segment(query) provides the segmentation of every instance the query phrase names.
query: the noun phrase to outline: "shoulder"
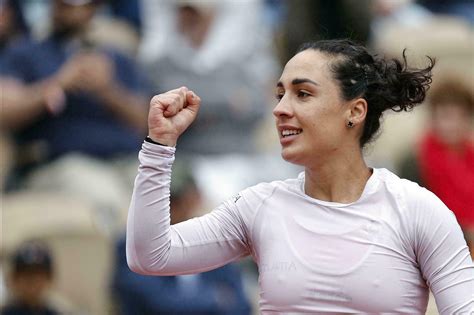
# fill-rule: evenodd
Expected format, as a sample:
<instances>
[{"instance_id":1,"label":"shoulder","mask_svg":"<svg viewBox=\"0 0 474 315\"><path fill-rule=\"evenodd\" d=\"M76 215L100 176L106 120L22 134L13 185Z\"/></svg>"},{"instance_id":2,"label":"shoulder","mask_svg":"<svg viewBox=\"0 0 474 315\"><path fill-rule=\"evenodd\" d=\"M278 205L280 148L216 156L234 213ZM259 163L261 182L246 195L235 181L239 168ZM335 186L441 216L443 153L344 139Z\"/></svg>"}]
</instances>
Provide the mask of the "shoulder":
<instances>
[{"instance_id":1,"label":"shoulder","mask_svg":"<svg viewBox=\"0 0 474 315\"><path fill-rule=\"evenodd\" d=\"M22 58L31 58L31 52L35 50L35 46L39 45L32 40L28 39L22 39L20 40L16 40L5 48L2 53L2 59L6 60L7 62L11 62L16 59Z\"/></svg>"},{"instance_id":2,"label":"shoulder","mask_svg":"<svg viewBox=\"0 0 474 315\"><path fill-rule=\"evenodd\" d=\"M263 182L256 185L248 188L242 191L240 195L252 195L261 200L265 199L272 196L276 191L286 191L291 190L299 185L300 181L300 177L294 178L283 180L278 180L270 182Z\"/></svg>"},{"instance_id":3,"label":"shoulder","mask_svg":"<svg viewBox=\"0 0 474 315\"><path fill-rule=\"evenodd\" d=\"M286 180L281 180L269 182L263 182L245 189L241 191L236 195L224 202L224 205L228 208L234 208L244 216L249 217L247 218L253 217L257 214L262 205L277 192L286 191L292 189L290 188L298 183L298 179L288 179Z\"/></svg>"},{"instance_id":4,"label":"shoulder","mask_svg":"<svg viewBox=\"0 0 474 315\"><path fill-rule=\"evenodd\" d=\"M46 46L48 46L48 40L41 41L37 41L32 39L28 37L23 37L25 38L18 39L7 48L6 53L10 56L17 56L34 58L35 57L30 55L32 54L30 53L45 49Z\"/></svg>"},{"instance_id":5,"label":"shoulder","mask_svg":"<svg viewBox=\"0 0 474 315\"><path fill-rule=\"evenodd\" d=\"M439 198L429 190L421 186L417 183L407 179L401 178L387 169L378 169L380 179L387 190L395 195L403 201L410 204L423 203L436 203L440 202Z\"/></svg>"},{"instance_id":6,"label":"shoulder","mask_svg":"<svg viewBox=\"0 0 474 315\"><path fill-rule=\"evenodd\" d=\"M461 230L454 214L434 193L412 181L406 179L402 179L389 171L385 170L381 177L386 193L385 200L392 204L392 208L399 224L398 228L403 235L405 235L408 242L412 247L415 253L419 252L420 248L429 244L435 235L440 235L449 231L457 233Z\"/></svg>"},{"instance_id":7,"label":"shoulder","mask_svg":"<svg viewBox=\"0 0 474 315\"><path fill-rule=\"evenodd\" d=\"M14 41L16 42L10 45L3 51L0 62L0 73L5 76L21 77L23 73L31 71L31 66L45 61L43 59L38 57L38 52L41 51L42 44L28 38L24 38Z\"/></svg>"},{"instance_id":8,"label":"shoulder","mask_svg":"<svg viewBox=\"0 0 474 315\"><path fill-rule=\"evenodd\" d=\"M393 173L385 169L380 169L379 171L381 180L386 189L395 199L404 214L412 218L415 217L419 220L425 217L436 217L440 218L448 216L453 216L453 214L439 198L432 192L415 182L405 179L399 177Z\"/></svg>"},{"instance_id":9,"label":"shoulder","mask_svg":"<svg viewBox=\"0 0 474 315\"><path fill-rule=\"evenodd\" d=\"M298 180L294 179L290 179L288 180L284 180L269 182L265 182L246 188L233 197L225 201L219 208L227 213L231 217L235 218L243 227L248 239L251 240L252 231L255 221L263 211L261 211L268 200L283 190L287 190Z\"/></svg>"}]
</instances>

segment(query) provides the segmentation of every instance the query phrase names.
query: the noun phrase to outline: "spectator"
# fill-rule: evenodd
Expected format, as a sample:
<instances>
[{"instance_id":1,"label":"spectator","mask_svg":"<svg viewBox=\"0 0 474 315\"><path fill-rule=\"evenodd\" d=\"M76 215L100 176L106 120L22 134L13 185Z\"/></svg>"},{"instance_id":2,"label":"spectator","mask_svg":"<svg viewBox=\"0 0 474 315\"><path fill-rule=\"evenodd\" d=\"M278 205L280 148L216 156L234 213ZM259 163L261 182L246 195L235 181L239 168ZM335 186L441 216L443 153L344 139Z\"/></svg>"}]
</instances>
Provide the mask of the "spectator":
<instances>
[{"instance_id":1,"label":"spectator","mask_svg":"<svg viewBox=\"0 0 474 315\"><path fill-rule=\"evenodd\" d=\"M339 0L324 1L302 0L296 1L286 1L288 5L288 17L285 22L284 47L282 62L286 62L290 58L303 42L319 39L344 38L352 38L364 43L368 39L370 15L369 4L373 0L361 0L357 1Z\"/></svg>"},{"instance_id":2,"label":"spectator","mask_svg":"<svg viewBox=\"0 0 474 315\"><path fill-rule=\"evenodd\" d=\"M185 275L169 277L161 277L141 276L130 271L126 262L125 247L125 238L118 242L116 253L116 267L113 286L121 314L126 315L145 314L149 315L158 314L204 314L208 315L227 314L250 314L250 307L243 291L240 270L234 265L228 265L213 271L194 275ZM174 164L171 204L171 222L175 224L186 220L196 215L201 205L201 195L188 167L188 163L180 162Z\"/></svg>"},{"instance_id":3,"label":"spectator","mask_svg":"<svg viewBox=\"0 0 474 315\"><path fill-rule=\"evenodd\" d=\"M387 31L392 27L402 26L416 29L422 27L432 19L432 13L412 0L376 0L371 3L371 9L373 18L370 24L370 39L373 43L377 43L382 38L386 35Z\"/></svg>"},{"instance_id":4,"label":"spectator","mask_svg":"<svg viewBox=\"0 0 474 315\"><path fill-rule=\"evenodd\" d=\"M0 3L0 61L2 60L3 55L9 46L21 40L24 36L28 35L29 31L24 19L22 11L20 5L18 1L6 0L2 0Z\"/></svg>"},{"instance_id":5,"label":"spectator","mask_svg":"<svg viewBox=\"0 0 474 315\"><path fill-rule=\"evenodd\" d=\"M205 199L210 203L214 204L237 193L241 189L262 180L278 177L284 177L288 172L288 166L273 156L264 156L269 151L257 150L257 137L261 133L264 114L271 109L265 105L274 100L273 87L279 66L273 50L270 24L264 20L264 2L260 0L235 1L231 0L216 1L176 0L144 0L142 4L143 12L143 41L140 51L140 58L150 72L156 91L165 91L185 85L191 88L203 98L203 105L196 121L180 139L178 145L183 155L191 156L192 168ZM277 164L270 174L262 174L263 170L262 164L270 161L271 165ZM228 174L226 182L219 176L224 170ZM277 136L271 131L271 136Z\"/></svg>"},{"instance_id":6,"label":"spectator","mask_svg":"<svg viewBox=\"0 0 474 315\"><path fill-rule=\"evenodd\" d=\"M4 0L0 0L0 73L4 72L7 65L5 59L6 52L13 47L15 47L27 44L29 39L29 31L25 21L19 1ZM6 181L10 173L13 160L13 153L14 149L10 138L3 128L3 124L0 128L0 151L2 154L2 162L0 178L0 191L3 192L5 187ZM17 99L24 91L21 84L17 80L0 76L0 84L2 96L1 106L3 107L4 102L10 102ZM4 115L3 110L1 115Z\"/></svg>"},{"instance_id":7,"label":"spectator","mask_svg":"<svg viewBox=\"0 0 474 315\"><path fill-rule=\"evenodd\" d=\"M278 68L276 60L270 46L270 31L263 22L263 4L259 0L240 1L200 1L186 0L157 2L144 0L143 7L145 14L143 18L144 38L140 56L153 74L154 83L158 90L164 91L184 85L191 87L202 96L205 103L195 126L180 141L180 147L184 152L201 154L244 153L254 152L254 138L250 136L260 122L265 111L266 97L270 95L270 84L275 78Z\"/></svg>"},{"instance_id":8,"label":"spectator","mask_svg":"<svg viewBox=\"0 0 474 315\"><path fill-rule=\"evenodd\" d=\"M147 94L145 81L132 61L112 49L94 46L83 37L101 1L54 0L52 10L52 34L43 41L9 50L5 57L7 66L2 75L19 80L23 85L21 92L3 102L2 126L13 134L20 151L26 152L22 156L27 158L20 172L24 179L21 184L29 188L48 188L56 192L61 191L77 194L98 204L109 207L122 207L128 203L129 187L119 188L124 177L116 172L130 168L130 174L136 167L134 162L129 162L128 157L138 148L143 137L147 113ZM132 175L126 179L131 184Z\"/></svg>"},{"instance_id":9,"label":"spectator","mask_svg":"<svg viewBox=\"0 0 474 315\"><path fill-rule=\"evenodd\" d=\"M140 0L116 0L112 1L109 1L108 5L112 14L116 17L121 19L125 21L135 29L139 34L141 31L141 13Z\"/></svg>"},{"instance_id":10,"label":"spectator","mask_svg":"<svg viewBox=\"0 0 474 315\"><path fill-rule=\"evenodd\" d=\"M419 3L427 8L431 11L437 14L453 15L461 18L465 19L472 24L474 24L474 3L470 0L418 0Z\"/></svg>"},{"instance_id":11,"label":"spectator","mask_svg":"<svg viewBox=\"0 0 474 315\"><path fill-rule=\"evenodd\" d=\"M13 255L12 262L12 268L8 283L11 293L10 301L1 309L1 315L55 315L60 313L49 305L46 298L48 290L54 280L53 261L49 249L43 244L36 242L27 242L18 248Z\"/></svg>"},{"instance_id":12,"label":"spectator","mask_svg":"<svg viewBox=\"0 0 474 315\"><path fill-rule=\"evenodd\" d=\"M474 116L474 99L473 92L458 78L448 78L433 89L430 95L431 115L428 132L423 136L418 152L418 161L422 181L432 191L454 212L459 223L464 232L473 257L474 257L474 145L472 135L472 120Z\"/></svg>"}]
</instances>

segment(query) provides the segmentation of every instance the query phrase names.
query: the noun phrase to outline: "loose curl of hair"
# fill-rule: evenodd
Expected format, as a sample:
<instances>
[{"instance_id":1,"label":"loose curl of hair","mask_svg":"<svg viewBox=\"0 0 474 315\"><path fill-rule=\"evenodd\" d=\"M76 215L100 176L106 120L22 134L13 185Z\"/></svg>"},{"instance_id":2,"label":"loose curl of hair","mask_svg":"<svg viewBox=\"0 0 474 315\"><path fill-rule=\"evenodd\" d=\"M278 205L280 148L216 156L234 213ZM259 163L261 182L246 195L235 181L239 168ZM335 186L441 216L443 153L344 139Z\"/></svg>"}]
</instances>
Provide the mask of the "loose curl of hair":
<instances>
[{"instance_id":1,"label":"loose curl of hair","mask_svg":"<svg viewBox=\"0 0 474 315\"><path fill-rule=\"evenodd\" d=\"M428 56L429 64L426 68L418 69L408 68L405 50L402 55L403 59L385 59L376 55L371 55L365 47L347 39L339 40L324 40L305 43L299 48L298 53L309 49L318 51L336 58L330 63L330 68L339 84L344 100L350 100L361 97L367 101L368 108L363 131L360 141L361 148L370 141L380 128L380 119L384 111L390 109L396 112L408 111L418 104L423 102L432 80L432 70L435 64L435 59Z\"/></svg>"}]
</instances>

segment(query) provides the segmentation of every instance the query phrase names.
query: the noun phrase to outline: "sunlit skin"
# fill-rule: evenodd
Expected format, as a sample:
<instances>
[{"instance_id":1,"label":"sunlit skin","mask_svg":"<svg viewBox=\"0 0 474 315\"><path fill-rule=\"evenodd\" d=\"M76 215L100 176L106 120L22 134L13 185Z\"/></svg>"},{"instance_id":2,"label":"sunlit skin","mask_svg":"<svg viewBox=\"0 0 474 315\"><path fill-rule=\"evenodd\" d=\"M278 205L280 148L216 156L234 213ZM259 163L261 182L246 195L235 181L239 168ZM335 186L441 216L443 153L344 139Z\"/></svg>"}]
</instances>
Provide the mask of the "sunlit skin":
<instances>
[{"instance_id":1,"label":"sunlit skin","mask_svg":"<svg viewBox=\"0 0 474 315\"><path fill-rule=\"evenodd\" d=\"M305 186L305 193L316 199L345 203L354 202L360 197L371 172L364 162L359 142L367 109L367 102L362 98L346 101L342 98L340 89L329 67L330 63L336 60L335 58L314 50L306 50L294 56L286 65L276 88L276 94L279 101L273 112L282 148L282 156L286 161L304 166L306 175ZM300 134L283 137L281 132L286 129L300 130ZM347 125L349 120L355 125L351 129Z\"/></svg>"}]
</instances>

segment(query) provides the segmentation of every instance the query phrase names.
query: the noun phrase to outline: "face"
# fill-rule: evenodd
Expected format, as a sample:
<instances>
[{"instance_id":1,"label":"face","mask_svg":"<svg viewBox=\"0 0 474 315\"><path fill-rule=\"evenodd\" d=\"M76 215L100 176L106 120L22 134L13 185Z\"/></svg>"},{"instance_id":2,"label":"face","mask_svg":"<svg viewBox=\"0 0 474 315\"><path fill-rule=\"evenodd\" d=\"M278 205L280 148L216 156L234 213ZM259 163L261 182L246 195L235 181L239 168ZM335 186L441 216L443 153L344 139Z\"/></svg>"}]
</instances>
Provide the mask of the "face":
<instances>
[{"instance_id":1,"label":"face","mask_svg":"<svg viewBox=\"0 0 474 315\"><path fill-rule=\"evenodd\" d=\"M6 41L13 31L14 25L14 14L10 6L6 3L4 3L0 2L0 40L1 42Z\"/></svg>"},{"instance_id":2,"label":"face","mask_svg":"<svg viewBox=\"0 0 474 315\"><path fill-rule=\"evenodd\" d=\"M207 10L200 10L198 8L191 6L182 6L178 8L177 22L179 31L188 39L190 43L194 48L198 48L204 43L213 20L213 11L211 7Z\"/></svg>"},{"instance_id":3,"label":"face","mask_svg":"<svg viewBox=\"0 0 474 315\"><path fill-rule=\"evenodd\" d=\"M460 144L470 136L471 128L471 116L468 111L468 110L461 106L456 104L447 104L435 107L432 113L432 124L435 132L444 143L450 146L456 146Z\"/></svg>"},{"instance_id":4,"label":"face","mask_svg":"<svg viewBox=\"0 0 474 315\"><path fill-rule=\"evenodd\" d=\"M15 296L25 304L33 306L38 305L41 301L46 291L50 286L51 280L48 274L44 272L40 271L27 271L16 274L11 281L11 287L13 291Z\"/></svg>"},{"instance_id":5,"label":"face","mask_svg":"<svg viewBox=\"0 0 474 315\"><path fill-rule=\"evenodd\" d=\"M348 106L341 96L339 87L328 65L334 58L315 50L306 50L295 55L286 65L276 88L278 103L273 112L276 119L276 124L282 148L282 157L287 161L297 164L307 166L313 163L330 157L339 151L347 137Z\"/></svg>"},{"instance_id":6,"label":"face","mask_svg":"<svg viewBox=\"0 0 474 315\"><path fill-rule=\"evenodd\" d=\"M92 3L81 5L71 5L67 4L60 0L55 0L53 8L53 22L55 30L59 32L66 33L76 33L82 31L87 25L95 14L96 5Z\"/></svg>"}]
</instances>

